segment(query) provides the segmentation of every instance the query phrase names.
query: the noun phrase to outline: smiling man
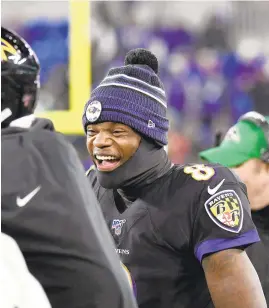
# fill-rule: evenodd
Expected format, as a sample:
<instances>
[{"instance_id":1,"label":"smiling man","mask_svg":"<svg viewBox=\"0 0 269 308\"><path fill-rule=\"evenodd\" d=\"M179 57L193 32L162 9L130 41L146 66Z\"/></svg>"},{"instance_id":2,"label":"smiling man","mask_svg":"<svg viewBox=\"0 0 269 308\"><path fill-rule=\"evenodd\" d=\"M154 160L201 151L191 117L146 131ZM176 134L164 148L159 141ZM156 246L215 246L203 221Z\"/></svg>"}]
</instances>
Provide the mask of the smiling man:
<instances>
[{"instance_id":1,"label":"smiling man","mask_svg":"<svg viewBox=\"0 0 269 308\"><path fill-rule=\"evenodd\" d=\"M266 304L258 276L246 254L244 248L260 240L250 216L250 210L245 187L229 169L216 165L173 165L168 158L164 148L167 143L168 120L166 116L167 103L164 88L158 76L158 62L155 56L147 50L139 49L127 54L124 66L112 68L98 87L94 89L83 113L83 123L87 138L87 147L96 168L91 168L87 174L95 190L121 259L125 266L130 281L134 288L140 308L206 308L213 307L224 308L228 307L239 308L264 308Z\"/></svg>"},{"instance_id":2,"label":"smiling man","mask_svg":"<svg viewBox=\"0 0 269 308\"><path fill-rule=\"evenodd\" d=\"M88 126L87 132L88 136L94 136L98 130L98 136L94 139L94 143L89 141L88 146L88 150L93 153L93 156L97 166L100 171L106 172L115 170L118 166L126 162L129 157L133 156L138 147L140 143L141 137L137 134L129 127L120 123L107 122L93 126L95 127ZM102 148L103 138L106 138L106 134L111 131L113 131L113 136L124 137L126 138L120 138L118 143L112 149L112 147L108 150ZM100 147L97 145L101 145Z\"/></svg>"}]
</instances>

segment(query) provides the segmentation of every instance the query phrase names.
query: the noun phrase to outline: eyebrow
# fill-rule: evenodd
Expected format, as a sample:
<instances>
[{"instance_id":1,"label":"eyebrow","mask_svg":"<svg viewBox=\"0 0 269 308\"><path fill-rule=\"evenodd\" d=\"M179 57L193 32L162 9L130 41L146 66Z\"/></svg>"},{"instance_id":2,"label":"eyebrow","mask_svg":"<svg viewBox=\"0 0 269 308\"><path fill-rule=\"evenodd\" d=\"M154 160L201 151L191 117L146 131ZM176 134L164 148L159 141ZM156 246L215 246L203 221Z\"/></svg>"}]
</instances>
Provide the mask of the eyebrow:
<instances>
[{"instance_id":1,"label":"eyebrow","mask_svg":"<svg viewBox=\"0 0 269 308\"><path fill-rule=\"evenodd\" d=\"M128 128L129 127L125 128L127 127L122 125L124 124L117 124L117 126L116 124L114 128L122 128L123 130L127 130Z\"/></svg>"}]
</instances>

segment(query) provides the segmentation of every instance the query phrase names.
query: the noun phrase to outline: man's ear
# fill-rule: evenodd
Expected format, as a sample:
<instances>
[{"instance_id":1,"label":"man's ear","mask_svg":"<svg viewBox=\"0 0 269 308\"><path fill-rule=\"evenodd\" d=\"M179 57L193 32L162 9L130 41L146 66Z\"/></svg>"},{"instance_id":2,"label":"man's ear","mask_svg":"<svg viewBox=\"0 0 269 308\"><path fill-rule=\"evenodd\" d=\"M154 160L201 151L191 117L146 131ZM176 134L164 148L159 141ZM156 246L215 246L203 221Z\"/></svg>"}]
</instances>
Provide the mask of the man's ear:
<instances>
[{"instance_id":1,"label":"man's ear","mask_svg":"<svg viewBox=\"0 0 269 308\"><path fill-rule=\"evenodd\" d=\"M254 158L247 161L248 165L252 167L253 172L256 174L260 174L263 170L264 166L264 162L259 159L255 158Z\"/></svg>"},{"instance_id":2,"label":"man's ear","mask_svg":"<svg viewBox=\"0 0 269 308\"><path fill-rule=\"evenodd\" d=\"M266 173L269 173L269 163L264 162L264 166Z\"/></svg>"}]
</instances>

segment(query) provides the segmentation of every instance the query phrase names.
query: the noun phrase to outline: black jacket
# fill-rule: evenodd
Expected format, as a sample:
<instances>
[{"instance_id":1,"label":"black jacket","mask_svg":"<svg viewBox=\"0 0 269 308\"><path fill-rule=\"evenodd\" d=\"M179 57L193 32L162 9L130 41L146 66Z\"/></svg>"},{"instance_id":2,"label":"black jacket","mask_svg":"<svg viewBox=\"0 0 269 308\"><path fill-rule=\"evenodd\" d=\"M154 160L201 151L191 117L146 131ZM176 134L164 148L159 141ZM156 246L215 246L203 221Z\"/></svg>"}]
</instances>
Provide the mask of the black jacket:
<instances>
[{"instance_id":1,"label":"black jacket","mask_svg":"<svg viewBox=\"0 0 269 308\"><path fill-rule=\"evenodd\" d=\"M16 240L25 258L30 271L40 282L45 290L53 308L128 307L136 307L130 286L116 254L114 246L93 192L89 187L82 166L74 149L61 134L54 132L51 123L45 120L35 120L35 124L29 128L9 127L2 131L2 231L11 236Z\"/></svg>"}]
</instances>

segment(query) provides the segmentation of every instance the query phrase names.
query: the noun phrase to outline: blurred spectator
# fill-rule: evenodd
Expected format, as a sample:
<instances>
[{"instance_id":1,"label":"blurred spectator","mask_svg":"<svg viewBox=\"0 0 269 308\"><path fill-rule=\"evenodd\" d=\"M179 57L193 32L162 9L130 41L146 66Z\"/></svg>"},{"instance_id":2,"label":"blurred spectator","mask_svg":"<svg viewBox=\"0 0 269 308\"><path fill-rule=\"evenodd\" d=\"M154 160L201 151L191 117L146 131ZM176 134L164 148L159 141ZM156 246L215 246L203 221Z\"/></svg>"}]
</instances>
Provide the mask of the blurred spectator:
<instances>
[{"instance_id":1,"label":"blurred spectator","mask_svg":"<svg viewBox=\"0 0 269 308\"><path fill-rule=\"evenodd\" d=\"M250 91L249 93L254 105L254 109L258 112L265 115L269 115L269 62L267 61L264 66L262 70L257 74L257 79L255 85Z\"/></svg>"},{"instance_id":2,"label":"blurred spectator","mask_svg":"<svg viewBox=\"0 0 269 308\"><path fill-rule=\"evenodd\" d=\"M200 48L204 47L211 48L215 49L219 51L229 51L230 49L229 43L228 40L228 26L224 21L223 19L216 15L212 15L214 16L211 16L206 24L204 29L201 34L199 39L198 40L198 47Z\"/></svg>"},{"instance_id":3,"label":"blurred spectator","mask_svg":"<svg viewBox=\"0 0 269 308\"><path fill-rule=\"evenodd\" d=\"M188 157L191 153L191 143L189 139L184 136L184 131L183 126L182 119L179 112L171 106L168 110L168 116L170 123L170 129L168 135L168 154L172 162L176 164L182 164L187 161L190 157Z\"/></svg>"}]
</instances>

